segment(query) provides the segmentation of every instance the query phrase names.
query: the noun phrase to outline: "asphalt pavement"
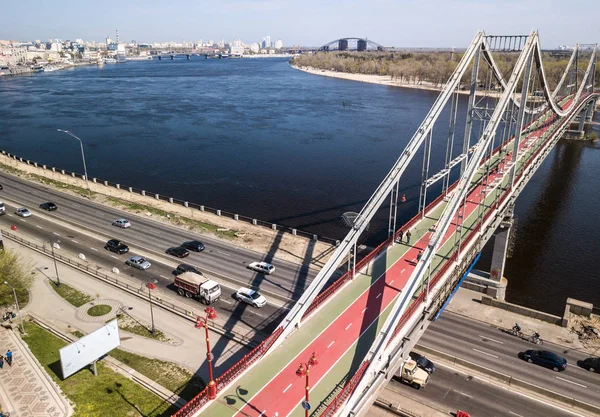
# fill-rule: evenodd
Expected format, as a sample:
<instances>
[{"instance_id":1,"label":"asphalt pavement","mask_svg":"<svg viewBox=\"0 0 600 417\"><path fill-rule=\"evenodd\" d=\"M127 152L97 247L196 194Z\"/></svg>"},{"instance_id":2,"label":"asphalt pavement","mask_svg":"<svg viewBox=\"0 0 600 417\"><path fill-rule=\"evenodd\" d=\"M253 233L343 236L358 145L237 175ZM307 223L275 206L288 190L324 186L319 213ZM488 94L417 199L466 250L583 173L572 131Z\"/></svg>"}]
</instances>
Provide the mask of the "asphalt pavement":
<instances>
[{"instance_id":1,"label":"asphalt pavement","mask_svg":"<svg viewBox=\"0 0 600 417\"><path fill-rule=\"evenodd\" d=\"M597 404L600 394L600 374L590 372L578 366L577 362L589 357L589 354L548 342L540 346L511 335L502 329L446 311L436 322L432 323L420 340L419 344L494 370L562 394L573 397L590 404ZM568 362L567 369L560 373L537 365L528 363L520 358L520 353L530 349L548 350L566 358ZM437 372L431 380L437 379Z\"/></svg>"},{"instance_id":2,"label":"asphalt pavement","mask_svg":"<svg viewBox=\"0 0 600 417\"><path fill-rule=\"evenodd\" d=\"M561 407L557 407L535 398L512 391L503 387L491 384L462 372L437 364L437 369L424 389L416 390L410 386L395 380L390 381L382 395L387 400L399 399L402 405L402 398L407 397L420 403L441 411L446 415L450 415L458 410L468 411L472 417L497 417L501 416L512 417L561 417L578 415Z\"/></svg>"},{"instance_id":3,"label":"asphalt pavement","mask_svg":"<svg viewBox=\"0 0 600 417\"><path fill-rule=\"evenodd\" d=\"M178 296L173 285L174 271L179 262L195 265L201 264L198 260L205 256L206 251L199 253L191 252L187 258L179 259L165 254L166 259L155 257L146 257L152 265L148 270L142 271L125 264L126 258L138 254L132 246L129 253L118 255L103 248L107 240L95 238L79 231L64 227L38 215L36 209L30 209L34 214L27 218L21 218L14 214L15 206L5 202L7 213L0 217L0 227L8 230L12 224L17 225L17 234L25 239L37 240L39 244L45 241L49 249L51 240L58 241L60 248L55 250L64 255L69 255L74 258L81 254L85 255L86 261L110 271L113 267L119 268L120 274L139 280L140 287L150 281L156 281L157 290L178 298L181 304L197 310L200 306L198 301ZM233 285L222 285L222 298L212 305L221 317L228 317L226 328L241 324L245 324L249 330L255 330L268 334L274 329L287 311L287 307L281 305L273 300L262 308L257 309L235 300L233 296L238 287ZM109 236L114 237L123 235L128 231L114 227L115 234ZM49 274L54 275L52 270Z\"/></svg>"},{"instance_id":4,"label":"asphalt pavement","mask_svg":"<svg viewBox=\"0 0 600 417\"><path fill-rule=\"evenodd\" d=\"M121 211L89 200L85 198L60 192L42 184L31 182L0 171L0 182L3 186L0 196L1 201L7 200L30 210L35 214L41 212L48 218L69 223L70 227L77 229L83 234L91 234L97 237L121 239L130 245L160 257L167 248L179 245L185 241L196 239L202 241L207 249L203 252L189 257L206 273L221 277L236 284L258 288L267 295L272 294L281 300L288 301L297 299L309 284L317 272L307 264L298 264L274 258L270 255L239 247L210 235L202 235L145 217ZM249 263L262 260L272 263L276 268L275 274L269 275L258 274L246 268ZM133 225L128 229L118 229L110 224L118 218L128 218ZM58 206L58 211L46 212L39 208L40 203L52 201Z\"/></svg>"}]
</instances>

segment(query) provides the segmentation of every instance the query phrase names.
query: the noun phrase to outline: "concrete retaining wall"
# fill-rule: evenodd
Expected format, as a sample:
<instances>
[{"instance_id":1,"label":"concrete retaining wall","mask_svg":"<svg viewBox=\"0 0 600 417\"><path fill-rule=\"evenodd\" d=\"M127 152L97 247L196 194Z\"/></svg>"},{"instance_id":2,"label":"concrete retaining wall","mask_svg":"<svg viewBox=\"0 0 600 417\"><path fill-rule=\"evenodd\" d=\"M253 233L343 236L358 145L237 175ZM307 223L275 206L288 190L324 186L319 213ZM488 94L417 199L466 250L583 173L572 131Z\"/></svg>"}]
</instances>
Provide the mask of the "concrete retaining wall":
<instances>
[{"instance_id":1,"label":"concrete retaining wall","mask_svg":"<svg viewBox=\"0 0 600 417\"><path fill-rule=\"evenodd\" d=\"M506 310L525 316L534 318L543 321L564 327L567 327L568 323L568 319L532 309L507 302L494 299L486 295L483 295L481 300L482 304Z\"/></svg>"}]
</instances>

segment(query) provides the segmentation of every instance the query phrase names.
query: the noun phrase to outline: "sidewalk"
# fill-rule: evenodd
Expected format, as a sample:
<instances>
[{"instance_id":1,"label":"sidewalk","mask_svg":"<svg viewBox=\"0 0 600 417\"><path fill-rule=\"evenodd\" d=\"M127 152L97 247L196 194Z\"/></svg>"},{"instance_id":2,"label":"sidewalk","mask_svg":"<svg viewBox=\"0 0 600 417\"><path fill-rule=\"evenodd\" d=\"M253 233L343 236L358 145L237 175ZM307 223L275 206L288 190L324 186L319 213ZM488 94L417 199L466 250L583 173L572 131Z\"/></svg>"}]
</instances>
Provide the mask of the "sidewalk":
<instances>
[{"instance_id":1,"label":"sidewalk","mask_svg":"<svg viewBox=\"0 0 600 417\"><path fill-rule=\"evenodd\" d=\"M19 254L25 259L30 260L38 273L30 290L31 301L22 311L23 315L30 313L44 319L44 321L63 333L71 333L78 330L87 334L99 328L108 320L116 315L118 307L134 307L126 312L135 319L148 326L151 322L150 310L148 301L141 299L61 263L57 263L61 282L69 285L93 297L94 301L113 306L113 310L105 316L93 317L83 314L91 305L85 305L77 309L61 297L50 287L49 279L55 280L54 264L51 259L35 251L6 239L5 246ZM162 342L121 331L121 349L140 355L176 363L206 379L208 374L206 367L206 347L204 331L195 329L193 322L177 316L155 305L153 311L155 326L169 338L171 342ZM239 344L217 334L211 333L212 350L217 360L213 363L217 375L232 366L245 352Z\"/></svg>"},{"instance_id":2,"label":"sidewalk","mask_svg":"<svg viewBox=\"0 0 600 417\"><path fill-rule=\"evenodd\" d=\"M60 389L49 377L17 333L17 326L13 331L0 327L0 346L3 355L7 349L12 350L14 356L12 366L5 363L3 369L0 370L0 401L3 411L10 412L12 417L70 417L73 413L73 409L68 401L63 395Z\"/></svg>"}]
</instances>

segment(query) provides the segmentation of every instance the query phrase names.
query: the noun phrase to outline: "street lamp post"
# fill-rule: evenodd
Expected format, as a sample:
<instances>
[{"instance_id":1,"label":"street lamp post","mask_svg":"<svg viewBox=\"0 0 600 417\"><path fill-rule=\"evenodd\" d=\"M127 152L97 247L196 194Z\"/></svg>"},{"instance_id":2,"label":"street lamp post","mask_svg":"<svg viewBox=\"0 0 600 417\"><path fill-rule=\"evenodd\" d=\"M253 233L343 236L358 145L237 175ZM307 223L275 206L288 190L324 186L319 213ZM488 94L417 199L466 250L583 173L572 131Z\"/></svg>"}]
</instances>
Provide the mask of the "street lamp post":
<instances>
[{"instance_id":1,"label":"street lamp post","mask_svg":"<svg viewBox=\"0 0 600 417\"><path fill-rule=\"evenodd\" d=\"M315 352L313 352L309 359L308 363L300 363L300 364L296 372L297 376L301 377L305 376L305 401L303 401L302 405L305 411L305 417L309 416L310 405L309 398L309 392L310 388L309 381L309 370L311 366L316 366L318 363L318 359Z\"/></svg>"},{"instance_id":2,"label":"street lamp post","mask_svg":"<svg viewBox=\"0 0 600 417\"><path fill-rule=\"evenodd\" d=\"M20 310L16 292L15 288L10 285L7 281L4 281L4 285L5 284L10 287L13 291L13 293L15 300L17 311L18 315L19 315L22 332L24 335L25 333L25 331L22 317L20 313Z\"/></svg>"},{"instance_id":3,"label":"street lamp post","mask_svg":"<svg viewBox=\"0 0 600 417\"><path fill-rule=\"evenodd\" d=\"M91 190L89 184L87 170L85 157L83 145L82 140L71 132L67 130L57 129L58 132L62 132L76 139L80 142L81 151L82 155L84 170L85 179L88 192L90 200L91 200Z\"/></svg>"},{"instance_id":4,"label":"street lamp post","mask_svg":"<svg viewBox=\"0 0 600 417\"><path fill-rule=\"evenodd\" d=\"M205 334L207 349L207 359L209 371L208 397L211 401L216 398L217 391L217 387L213 377L212 362L212 354L210 350L209 325L208 319L213 320L217 317L217 313L213 307L207 307L205 310L206 314L205 318L198 316L196 323L195 328L205 328Z\"/></svg>"},{"instance_id":5,"label":"street lamp post","mask_svg":"<svg viewBox=\"0 0 600 417\"><path fill-rule=\"evenodd\" d=\"M54 251L54 248L55 242L53 238L50 238L51 249L55 270L57 282L57 287L60 287L61 283L60 284L60 279L58 270L57 263Z\"/></svg>"},{"instance_id":6,"label":"street lamp post","mask_svg":"<svg viewBox=\"0 0 600 417\"><path fill-rule=\"evenodd\" d=\"M146 283L146 287L148 288L148 294L150 307L151 319L151 334L155 334L155 326L153 314L153 309L151 297L151 290L154 290L156 287L157 279Z\"/></svg>"}]
</instances>

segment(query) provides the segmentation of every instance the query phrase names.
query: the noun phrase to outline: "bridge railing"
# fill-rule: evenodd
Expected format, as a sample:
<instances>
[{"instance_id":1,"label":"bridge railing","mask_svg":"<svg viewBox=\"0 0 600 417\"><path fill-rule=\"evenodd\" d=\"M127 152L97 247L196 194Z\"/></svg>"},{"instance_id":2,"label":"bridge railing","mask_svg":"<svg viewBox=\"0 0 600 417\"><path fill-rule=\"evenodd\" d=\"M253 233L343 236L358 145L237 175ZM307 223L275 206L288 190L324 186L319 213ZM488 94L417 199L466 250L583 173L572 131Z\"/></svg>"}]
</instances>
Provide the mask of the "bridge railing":
<instances>
[{"instance_id":1,"label":"bridge railing","mask_svg":"<svg viewBox=\"0 0 600 417\"><path fill-rule=\"evenodd\" d=\"M230 383L264 355L282 333L283 328L279 327L268 337L231 367L222 375L216 379L217 393L230 384ZM188 417L192 415L196 412L209 401L207 387L172 416L174 417Z\"/></svg>"},{"instance_id":2,"label":"bridge railing","mask_svg":"<svg viewBox=\"0 0 600 417\"><path fill-rule=\"evenodd\" d=\"M352 393L358 384L362 377L365 371L369 364L368 359L362 363L360 367L357 371L348 382L333 399L329 404L325 410L320 414L320 417L333 417L338 410L344 403Z\"/></svg>"}]
</instances>

